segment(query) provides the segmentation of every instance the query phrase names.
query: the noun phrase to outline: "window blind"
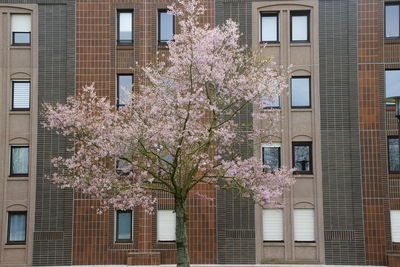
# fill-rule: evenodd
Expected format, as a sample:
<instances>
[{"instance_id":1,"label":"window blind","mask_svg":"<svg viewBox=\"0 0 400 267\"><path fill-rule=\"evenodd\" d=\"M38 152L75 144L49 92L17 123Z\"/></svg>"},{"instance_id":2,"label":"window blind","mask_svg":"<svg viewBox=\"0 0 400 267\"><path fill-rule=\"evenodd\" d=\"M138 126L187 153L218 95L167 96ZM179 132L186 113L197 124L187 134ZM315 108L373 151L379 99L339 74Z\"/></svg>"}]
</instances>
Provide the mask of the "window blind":
<instances>
[{"instance_id":1,"label":"window blind","mask_svg":"<svg viewBox=\"0 0 400 267\"><path fill-rule=\"evenodd\" d=\"M158 210L157 215L157 230L158 240L161 241L175 241L176 237L175 234L176 220L175 213L171 210Z\"/></svg>"},{"instance_id":2,"label":"window blind","mask_svg":"<svg viewBox=\"0 0 400 267\"><path fill-rule=\"evenodd\" d=\"M392 242L400 242L400 210L391 210L390 213L391 228L391 232Z\"/></svg>"},{"instance_id":3,"label":"window blind","mask_svg":"<svg viewBox=\"0 0 400 267\"><path fill-rule=\"evenodd\" d=\"M263 212L263 240L266 241L283 241L283 210L281 209L264 209Z\"/></svg>"},{"instance_id":4,"label":"window blind","mask_svg":"<svg viewBox=\"0 0 400 267\"><path fill-rule=\"evenodd\" d=\"M14 81L13 84L13 102L12 100L13 105L12 108L15 109L21 109L21 108L25 109L29 108L30 90L30 82L28 81L23 81L25 82L19 81Z\"/></svg>"},{"instance_id":5,"label":"window blind","mask_svg":"<svg viewBox=\"0 0 400 267\"><path fill-rule=\"evenodd\" d=\"M314 209L295 209L294 212L294 231L295 241L315 241L314 224Z\"/></svg>"},{"instance_id":6,"label":"window blind","mask_svg":"<svg viewBox=\"0 0 400 267\"><path fill-rule=\"evenodd\" d=\"M27 14L12 14L11 17L12 32L31 32L31 15Z\"/></svg>"}]
</instances>

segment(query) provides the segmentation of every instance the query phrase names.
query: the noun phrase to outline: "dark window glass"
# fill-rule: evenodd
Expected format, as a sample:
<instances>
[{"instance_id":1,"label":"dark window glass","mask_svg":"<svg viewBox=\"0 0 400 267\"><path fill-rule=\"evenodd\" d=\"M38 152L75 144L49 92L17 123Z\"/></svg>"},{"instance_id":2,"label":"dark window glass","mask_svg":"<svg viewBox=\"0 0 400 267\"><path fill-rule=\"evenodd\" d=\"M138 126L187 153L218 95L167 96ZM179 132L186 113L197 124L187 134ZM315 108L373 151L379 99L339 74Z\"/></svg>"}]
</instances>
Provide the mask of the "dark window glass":
<instances>
[{"instance_id":1,"label":"dark window glass","mask_svg":"<svg viewBox=\"0 0 400 267\"><path fill-rule=\"evenodd\" d=\"M310 12L308 11L292 11L291 14L291 42L309 42L309 16Z\"/></svg>"},{"instance_id":2,"label":"dark window glass","mask_svg":"<svg viewBox=\"0 0 400 267\"><path fill-rule=\"evenodd\" d=\"M400 165L399 146L399 141L398 137L388 137L388 150L389 168L389 172L400 172Z\"/></svg>"},{"instance_id":3,"label":"dark window glass","mask_svg":"<svg viewBox=\"0 0 400 267\"><path fill-rule=\"evenodd\" d=\"M12 44L15 45L30 45L31 41L31 15L29 14L12 14L11 17L12 40Z\"/></svg>"},{"instance_id":4,"label":"dark window glass","mask_svg":"<svg viewBox=\"0 0 400 267\"><path fill-rule=\"evenodd\" d=\"M127 100L129 96L129 92L132 92L133 80L133 75L127 74L120 74L122 75L118 75L118 94L117 105L118 107L123 106L125 105Z\"/></svg>"},{"instance_id":5,"label":"dark window glass","mask_svg":"<svg viewBox=\"0 0 400 267\"><path fill-rule=\"evenodd\" d=\"M11 146L11 157L10 162L11 160L10 175L13 176L26 176L28 175L29 163L29 147L27 146Z\"/></svg>"},{"instance_id":6,"label":"dark window glass","mask_svg":"<svg viewBox=\"0 0 400 267\"><path fill-rule=\"evenodd\" d=\"M312 173L312 146L311 142L293 142L293 167L297 170L294 172L299 173Z\"/></svg>"},{"instance_id":7,"label":"dark window glass","mask_svg":"<svg viewBox=\"0 0 400 267\"><path fill-rule=\"evenodd\" d=\"M390 2L385 4L385 37L389 39L392 38L399 38L400 36L400 3L398 2L390 3Z\"/></svg>"},{"instance_id":8,"label":"dark window glass","mask_svg":"<svg viewBox=\"0 0 400 267\"><path fill-rule=\"evenodd\" d=\"M291 80L291 103L292 107L297 108L309 108L311 107L310 94L310 77L293 77Z\"/></svg>"},{"instance_id":9,"label":"dark window glass","mask_svg":"<svg viewBox=\"0 0 400 267\"><path fill-rule=\"evenodd\" d=\"M274 12L276 13L261 13L261 41L264 42L279 42L279 13Z\"/></svg>"},{"instance_id":10,"label":"dark window glass","mask_svg":"<svg viewBox=\"0 0 400 267\"><path fill-rule=\"evenodd\" d=\"M385 97L389 97L398 96L400 91L400 70L385 70ZM392 103L388 103L386 104L390 104Z\"/></svg>"},{"instance_id":11,"label":"dark window glass","mask_svg":"<svg viewBox=\"0 0 400 267\"><path fill-rule=\"evenodd\" d=\"M175 31L174 21L175 19L173 15L166 12L169 12L166 10L159 10L159 15L158 20L159 18L158 37L159 43L164 43L168 41L173 40L173 38Z\"/></svg>"},{"instance_id":12,"label":"dark window glass","mask_svg":"<svg viewBox=\"0 0 400 267\"><path fill-rule=\"evenodd\" d=\"M7 243L10 244L24 244L26 241L26 229L27 215L26 211L16 211L14 212L8 212L8 224L7 239Z\"/></svg>"},{"instance_id":13,"label":"dark window glass","mask_svg":"<svg viewBox=\"0 0 400 267\"><path fill-rule=\"evenodd\" d=\"M262 148L262 156L263 164L270 166L264 171L273 171L281 167L281 149L279 144L274 144L276 145L264 146Z\"/></svg>"},{"instance_id":14,"label":"dark window glass","mask_svg":"<svg viewBox=\"0 0 400 267\"><path fill-rule=\"evenodd\" d=\"M121 10L119 11L118 12L118 40L117 40L119 44L132 44L133 42L133 11L131 10Z\"/></svg>"},{"instance_id":15,"label":"dark window glass","mask_svg":"<svg viewBox=\"0 0 400 267\"><path fill-rule=\"evenodd\" d=\"M12 84L12 110L29 110L30 108L30 82L28 81L13 81Z\"/></svg>"},{"instance_id":16,"label":"dark window glass","mask_svg":"<svg viewBox=\"0 0 400 267\"><path fill-rule=\"evenodd\" d=\"M116 224L116 241L119 242L131 242L132 240L132 211L117 211Z\"/></svg>"}]
</instances>

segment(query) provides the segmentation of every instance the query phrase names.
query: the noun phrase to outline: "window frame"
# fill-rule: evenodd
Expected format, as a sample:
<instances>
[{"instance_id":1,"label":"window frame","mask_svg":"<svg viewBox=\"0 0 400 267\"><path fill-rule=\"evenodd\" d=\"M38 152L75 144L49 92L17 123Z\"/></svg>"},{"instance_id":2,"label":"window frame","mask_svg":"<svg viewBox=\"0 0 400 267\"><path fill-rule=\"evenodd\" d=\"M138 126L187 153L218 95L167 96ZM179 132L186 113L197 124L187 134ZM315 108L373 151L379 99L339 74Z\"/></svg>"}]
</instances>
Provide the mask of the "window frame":
<instances>
[{"instance_id":1,"label":"window frame","mask_svg":"<svg viewBox=\"0 0 400 267\"><path fill-rule=\"evenodd\" d=\"M26 244L27 230L28 219L27 215L27 211L8 211L7 230L7 238L6 245L22 245ZM25 223L24 240L22 241L14 241L10 240L10 235L11 215L17 215L20 214L24 214L25 216Z\"/></svg>"},{"instance_id":2,"label":"window frame","mask_svg":"<svg viewBox=\"0 0 400 267\"><path fill-rule=\"evenodd\" d=\"M157 210L156 219L156 228L157 230L156 239L158 243L176 243L176 232L173 240L160 240L160 238L159 233L160 235L160 230L159 226L160 220L159 212L162 211L172 211L172 213L175 219L175 227L174 231L176 231L176 215L172 209L159 209Z\"/></svg>"},{"instance_id":3,"label":"window frame","mask_svg":"<svg viewBox=\"0 0 400 267\"><path fill-rule=\"evenodd\" d=\"M387 2L384 2L384 39L387 40L399 40L400 38L400 2L396 1L391 1ZM386 6L399 6L399 17L398 21L399 25L399 35L394 37L387 37L386 34Z\"/></svg>"},{"instance_id":4,"label":"window frame","mask_svg":"<svg viewBox=\"0 0 400 267\"><path fill-rule=\"evenodd\" d=\"M261 147L261 156L263 165L265 165L264 154L264 148L271 147L277 147L279 152L278 163L278 169L282 167L282 144L280 143L274 143L270 144L262 144ZM272 172L272 173L276 170L272 170L264 169L265 172Z\"/></svg>"},{"instance_id":5,"label":"window frame","mask_svg":"<svg viewBox=\"0 0 400 267\"><path fill-rule=\"evenodd\" d=\"M133 212L132 210L128 210L122 211L124 210L116 210L115 213L116 214L115 221L116 226L115 227L115 243L132 243L133 241ZM128 239L120 239L118 238L119 234L119 216L117 216L121 213L129 213L131 218L130 233L130 238Z\"/></svg>"},{"instance_id":6,"label":"window frame","mask_svg":"<svg viewBox=\"0 0 400 267\"><path fill-rule=\"evenodd\" d=\"M166 8L162 8L157 10L158 15L157 16L158 20L157 30L157 37L158 45L167 45L167 42L170 41L174 41L174 39L168 40L161 40L161 13L166 13L170 10ZM175 15L172 15L173 19L172 23L173 25L172 33L175 35L176 25L175 27L176 21Z\"/></svg>"},{"instance_id":7,"label":"window frame","mask_svg":"<svg viewBox=\"0 0 400 267\"><path fill-rule=\"evenodd\" d=\"M309 148L309 154L310 166L310 170L308 171L297 170L292 173L295 174L307 174L312 175L313 173L313 160L312 145L312 141L293 141L292 144L292 167L295 168L295 147L298 146L308 146Z\"/></svg>"},{"instance_id":8,"label":"window frame","mask_svg":"<svg viewBox=\"0 0 400 267\"><path fill-rule=\"evenodd\" d=\"M10 164L9 177L28 177L29 175L29 166L30 168L29 159L29 154L30 150L29 149L29 145L12 145L14 144L10 145ZM21 148L28 148L28 173L14 173L12 172L13 170L12 166L13 162L13 148L18 148L16 147Z\"/></svg>"},{"instance_id":9,"label":"window frame","mask_svg":"<svg viewBox=\"0 0 400 267\"><path fill-rule=\"evenodd\" d=\"M389 68L384 70L384 95L385 99L387 97L386 92L387 92L386 83L387 78L386 80L386 78L387 74L385 73L392 71L398 71L400 76L400 69L396 68L392 69ZM385 105L388 106L393 106L396 104L394 103L386 102L385 100ZM400 40L400 37L399 38Z\"/></svg>"},{"instance_id":10,"label":"window frame","mask_svg":"<svg viewBox=\"0 0 400 267\"><path fill-rule=\"evenodd\" d=\"M133 87L134 83L134 75L132 74L124 73L120 73L122 74L117 74L117 98L116 105L117 109L118 109L125 106L127 104L120 104L120 82L119 77L122 76L131 76L132 78L132 82L131 87L132 93L134 89Z\"/></svg>"},{"instance_id":11,"label":"window frame","mask_svg":"<svg viewBox=\"0 0 400 267\"><path fill-rule=\"evenodd\" d=\"M291 10L290 13L290 43L310 43L310 16L311 10ZM307 39L305 40L293 40L293 26L292 17L294 16L306 16L307 18Z\"/></svg>"},{"instance_id":12,"label":"window frame","mask_svg":"<svg viewBox=\"0 0 400 267\"><path fill-rule=\"evenodd\" d=\"M311 76L304 75L302 76L292 76L290 79L290 94L291 108L294 109L308 109L312 108L312 94L311 96L312 90L312 85ZM294 106L293 103L293 89L292 80L295 79L305 79L303 78L308 78L309 84L308 93L309 101L309 105L307 106Z\"/></svg>"},{"instance_id":13,"label":"window frame","mask_svg":"<svg viewBox=\"0 0 400 267\"><path fill-rule=\"evenodd\" d=\"M117 9L117 45L120 46L129 46L134 45L134 10L132 9ZM132 17L131 34L131 39L128 43L128 41L121 41L120 38L120 14L122 13L131 13Z\"/></svg>"},{"instance_id":14,"label":"window frame","mask_svg":"<svg viewBox=\"0 0 400 267\"><path fill-rule=\"evenodd\" d=\"M280 36L279 32L280 26L279 20L280 16L280 12L278 11L261 11L260 14L260 43L264 44L266 43L275 44L279 44L280 42ZM277 36L277 40L275 41L263 41L262 38L263 37L262 32L263 27L262 21L263 17L277 17L277 26L276 30Z\"/></svg>"},{"instance_id":15,"label":"window frame","mask_svg":"<svg viewBox=\"0 0 400 267\"><path fill-rule=\"evenodd\" d=\"M296 208L294 209L293 210L293 239L295 243L316 243L316 222L315 224L316 217L315 212L315 208L304 208L306 209L300 208ZM313 212L313 221L312 219L313 225L313 239L315 240L296 240L296 223L295 216L296 210L312 210Z\"/></svg>"},{"instance_id":16,"label":"window frame","mask_svg":"<svg viewBox=\"0 0 400 267\"><path fill-rule=\"evenodd\" d=\"M30 80L12 80L12 87L11 98L12 96L11 103L11 111L30 111L31 101L31 85L32 85ZM14 89L15 91L14 85L17 83L29 83L29 92L28 101L29 107L27 108L15 108L14 105Z\"/></svg>"},{"instance_id":17,"label":"window frame","mask_svg":"<svg viewBox=\"0 0 400 267\"><path fill-rule=\"evenodd\" d=\"M388 164L388 173L391 174L399 174L400 172L400 167L398 171L391 171L390 164L390 158L389 143L389 139L397 139L399 143L400 141L400 140L398 136L387 136L387 148ZM398 155L399 157L399 162L400 160L400 155Z\"/></svg>"},{"instance_id":18,"label":"window frame","mask_svg":"<svg viewBox=\"0 0 400 267\"><path fill-rule=\"evenodd\" d=\"M283 243L285 238L285 213L283 208L268 208L262 210L262 225L263 243ZM282 240L272 240L264 239L265 235L265 233L264 235L266 229L264 227L264 211L266 210L280 210L281 212L281 218L282 236Z\"/></svg>"},{"instance_id":19,"label":"window frame","mask_svg":"<svg viewBox=\"0 0 400 267\"><path fill-rule=\"evenodd\" d=\"M11 13L10 16L11 20L10 25L11 23L11 34L12 38L11 43L12 46L31 46L32 40L32 14L30 13ZM12 15L28 15L30 16L31 24L31 31L29 32L16 32L12 31ZM29 43L15 43L15 34L13 33L29 33Z\"/></svg>"}]
</instances>

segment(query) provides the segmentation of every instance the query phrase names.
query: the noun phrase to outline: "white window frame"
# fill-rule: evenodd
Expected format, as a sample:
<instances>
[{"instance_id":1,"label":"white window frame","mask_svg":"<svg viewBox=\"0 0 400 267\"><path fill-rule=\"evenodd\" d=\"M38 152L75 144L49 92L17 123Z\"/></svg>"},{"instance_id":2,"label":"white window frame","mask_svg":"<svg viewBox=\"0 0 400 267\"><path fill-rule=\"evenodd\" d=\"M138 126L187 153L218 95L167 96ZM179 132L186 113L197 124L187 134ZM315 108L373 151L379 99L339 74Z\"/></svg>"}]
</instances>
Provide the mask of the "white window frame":
<instances>
[{"instance_id":1,"label":"white window frame","mask_svg":"<svg viewBox=\"0 0 400 267\"><path fill-rule=\"evenodd\" d=\"M310 209L294 209L293 214L294 234L294 238L295 242L315 242L315 211L316 210L308 208Z\"/></svg>"},{"instance_id":2,"label":"white window frame","mask_svg":"<svg viewBox=\"0 0 400 267\"><path fill-rule=\"evenodd\" d=\"M400 210L390 210L390 216L391 232L391 236L392 242L396 243L400 243Z\"/></svg>"},{"instance_id":3,"label":"white window frame","mask_svg":"<svg viewBox=\"0 0 400 267\"><path fill-rule=\"evenodd\" d=\"M263 241L266 242L283 242L284 240L284 216L283 209L263 209Z\"/></svg>"},{"instance_id":4,"label":"white window frame","mask_svg":"<svg viewBox=\"0 0 400 267\"><path fill-rule=\"evenodd\" d=\"M157 240L163 242L175 242L176 240L176 216L174 211L172 210L158 210L157 213Z\"/></svg>"}]
</instances>

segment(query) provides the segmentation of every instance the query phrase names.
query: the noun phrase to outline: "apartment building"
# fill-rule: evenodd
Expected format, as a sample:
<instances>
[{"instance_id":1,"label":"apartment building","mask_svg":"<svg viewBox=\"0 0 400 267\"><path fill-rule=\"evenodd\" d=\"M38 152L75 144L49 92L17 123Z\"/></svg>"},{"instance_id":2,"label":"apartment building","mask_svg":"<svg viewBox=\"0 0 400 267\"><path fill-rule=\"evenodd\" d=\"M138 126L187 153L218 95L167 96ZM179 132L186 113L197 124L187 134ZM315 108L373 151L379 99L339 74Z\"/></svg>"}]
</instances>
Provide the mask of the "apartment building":
<instances>
[{"instance_id":1,"label":"apartment building","mask_svg":"<svg viewBox=\"0 0 400 267\"><path fill-rule=\"evenodd\" d=\"M46 261L42 261L38 256L44 250L50 250L55 254L60 252L60 246L64 247L66 242L72 238L72 231L68 231L68 224L65 224L64 215L68 213L68 198L69 192L59 190L43 177L49 173L49 163L50 155L65 153L62 139L43 130L40 124L42 117L40 113L42 102L64 102L67 95L72 95L74 92L70 82L74 80L73 69L73 36L74 22L73 1L33 1L0 1L0 143L0 171L1 175L0 220L1 237L0 252L0 265L67 264L71 261L51 259L51 254L46 255Z\"/></svg>"}]
</instances>

